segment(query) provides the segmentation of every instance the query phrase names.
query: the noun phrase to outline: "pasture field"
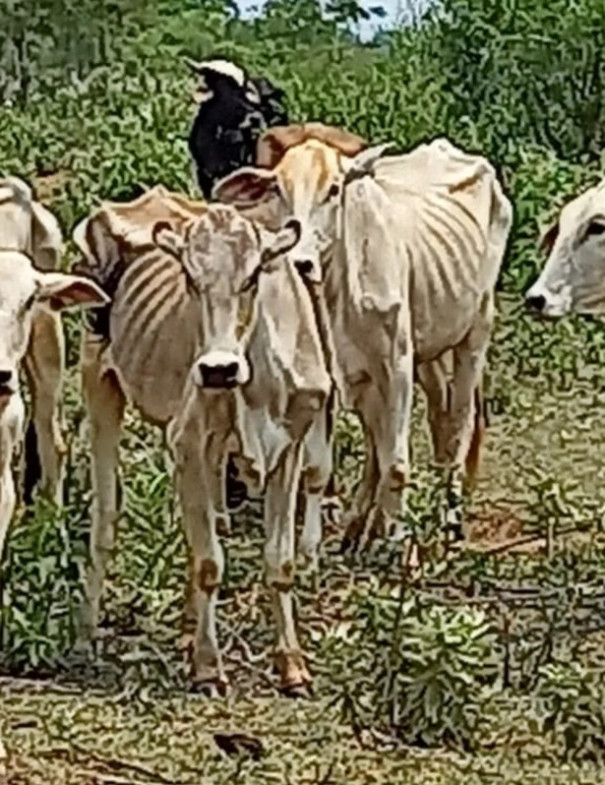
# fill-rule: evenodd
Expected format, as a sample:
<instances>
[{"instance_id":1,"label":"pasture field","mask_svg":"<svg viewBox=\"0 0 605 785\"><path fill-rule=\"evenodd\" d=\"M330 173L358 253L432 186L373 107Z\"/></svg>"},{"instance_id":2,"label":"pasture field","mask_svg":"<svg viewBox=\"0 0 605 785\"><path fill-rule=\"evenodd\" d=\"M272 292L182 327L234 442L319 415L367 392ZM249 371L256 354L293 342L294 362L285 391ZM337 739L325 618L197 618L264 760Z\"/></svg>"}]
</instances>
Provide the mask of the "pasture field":
<instances>
[{"instance_id":1,"label":"pasture field","mask_svg":"<svg viewBox=\"0 0 605 785\"><path fill-rule=\"evenodd\" d=\"M218 622L232 688L227 698L211 700L187 692L187 670L178 644L185 571L184 540L161 436L129 410L122 446L123 509L116 550L104 596L102 633L93 662L78 661L71 653L81 577L86 561L90 497L86 428L77 367L81 318L67 316L68 358L64 412L69 453L65 509L55 510L39 499L34 510L18 512L2 563L0 606L0 733L8 752L6 783L21 785L263 784L314 785L505 783L593 783L605 782L605 452L605 333L599 320L536 321L523 312L522 293L543 261L536 246L540 229L567 197L600 178L601 79L605 75L598 51L598 3L584 0L566 17L567 4L554 0L547 9L519 0L513 15L484 0L444 0L445 20L431 14L367 47L355 40L355 3L335 3L339 24L321 15L314 0L274 0L258 23L238 23L225 1L157 3L157 14L146 14L131 0L118 27L101 13L107 4L82 3L72 26L99 44L89 60L77 51L66 62L43 59L50 26L29 7L31 32L28 70L5 68L0 107L0 171L30 178L43 202L56 211L66 234L99 198L126 199L157 183L188 192L191 188L186 136L191 116L188 76L178 57L221 51L268 75L286 89L293 119L312 118L348 127L378 142L392 137L403 150L438 133L489 156L498 167L515 207L515 225L498 293L498 318L488 363L489 424L479 485L468 510L468 533L462 547L446 549L439 532L440 480L432 470L421 395L415 404L412 477L406 522L422 556L420 569L406 570L406 548L380 540L362 557L347 559L339 553L342 530L337 521L326 524L319 577L300 575L297 593L299 626L315 679L314 696L296 702L276 694L270 659L272 623L262 580L260 515L254 504L235 517L223 541L227 561ZM360 473L361 447L354 416L339 419L336 454L340 492L346 502ZM534 43L519 48L520 27ZM68 243L65 268L76 259Z\"/></svg>"}]
</instances>

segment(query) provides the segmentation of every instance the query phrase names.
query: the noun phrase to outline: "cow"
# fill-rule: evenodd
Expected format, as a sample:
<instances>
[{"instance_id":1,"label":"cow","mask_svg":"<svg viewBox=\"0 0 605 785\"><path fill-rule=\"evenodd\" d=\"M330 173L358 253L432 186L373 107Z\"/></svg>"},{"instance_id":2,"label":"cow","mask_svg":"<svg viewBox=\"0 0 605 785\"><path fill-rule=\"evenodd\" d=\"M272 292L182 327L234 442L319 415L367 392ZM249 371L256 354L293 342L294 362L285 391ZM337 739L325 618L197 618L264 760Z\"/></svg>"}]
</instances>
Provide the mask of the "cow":
<instances>
[{"instance_id":1,"label":"cow","mask_svg":"<svg viewBox=\"0 0 605 785\"><path fill-rule=\"evenodd\" d=\"M83 390L90 422L94 508L89 566L77 648L88 649L98 626L100 596L117 516L116 476L120 430L126 399L132 402L145 419L163 428L171 452L191 560L192 608L198 615L192 654L192 685L197 689L223 691L227 682L216 637L215 610L224 565L218 531L228 517L224 488L227 460L233 454L252 494L264 493L266 579L274 602L277 626L276 659L281 688L288 693L306 689L311 680L298 644L292 612L295 506L299 481L306 489L309 516L320 515L319 503L332 466L324 454L326 410L332 388L309 294L301 276L281 258L297 243L301 228L294 219L272 234L228 206L186 202L175 205L175 196L159 186L128 205L106 203L75 229L74 240L84 256L79 269L87 268L94 280L111 281L112 303L108 314L109 330L102 335L91 331L85 336L82 354Z\"/></svg>"},{"instance_id":2,"label":"cow","mask_svg":"<svg viewBox=\"0 0 605 785\"><path fill-rule=\"evenodd\" d=\"M3 551L6 536L16 504L15 484L12 472L13 457L22 440L24 424L24 406L19 387L19 370L28 350L37 337L33 330L36 321L40 324L40 313L51 313L70 307L98 306L106 303L108 298L95 284L81 277L55 272L43 272L34 267L31 258L20 250L0 249L0 496L0 556ZM53 324L51 319L44 324ZM41 356L32 351L34 357Z\"/></svg>"},{"instance_id":3,"label":"cow","mask_svg":"<svg viewBox=\"0 0 605 785\"><path fill-rule=\"evenodd\" d=\"M27 325L28 344L21 358L21 344L13 364L14 372L22 358L32 398L32 416L25 437L25 466L23 498L26 503L31 503L35 486L41 478L41 488L52 501L62 504L62 486L65 449L60 426L59 409L64 362L64 339L59 313L54 309L36 308L31 313L31 323ZM51 212L36 200L29 185L17 177L0 178L0 249L24 253L39 271L50 272L59 268L62 250L62 235L58 222ZM17 385L16 377L7 383ZM9 318L13 321L17 315L13 314ZM22 272L27 277L35 274ZM18 408L20 404L12 403Z\"/></svg>"},{"instance_id":4,"label":"cow","mask_svg":"<svg viewBox=\"0 0 605 785\"><path fill-rule=\"evenodd\" d=\"M265 78L249 78L243 68L227 60L216 59L198 63L187 59L189 66L200 79L194 97L199 106L189 136L189 150L194 162L198 185L205 199L209 199L215 182L241 166L254 162L257 139L265 128L288 122L284 102L284 93Z\"/></svg>"},{"instance_id":5,"label":"cow","mask_svg":"<svg viewBox=\"0 0 605 785\"><path fill-rule=\"evenodd\" d=\"M512 221L512 209L488 160L465 153L441 137L402 156L385 156L387 145L372 147L356 135L317 122L268 130L258 143L258 167L245 167L218 182L212 196L264 219L267 227L292 215L303 225L301 240L291 254L293 263L313 282L334 351L336 376L343 403L359 412L365 433L366 458L362 480L349 515L344 544L362 547L375 531L391 530L398 539L404 535L400 517L409 470L408 439L414 372L427 395L435 462L444 467L449 484L447 526L460 536L463 480L471 484L476 473L485 422L480 384L494 315L494 291Z\"/></svg>"},{"instance_id":6,"label":"cow","mask_svg":"<svg viewBox=\"0 0 605 785\"><path fill-rule=\"evenodd\" d=\"M602 314L605 310L605 286L602 264L605 253L605 180L584 192L564 206L557 219L544 234L541 241L541 248L549 255L542 272L526 293L526 301L531 310L546 317L555 318L571 313L590 315Z\"/></svg>"}]
</instances>

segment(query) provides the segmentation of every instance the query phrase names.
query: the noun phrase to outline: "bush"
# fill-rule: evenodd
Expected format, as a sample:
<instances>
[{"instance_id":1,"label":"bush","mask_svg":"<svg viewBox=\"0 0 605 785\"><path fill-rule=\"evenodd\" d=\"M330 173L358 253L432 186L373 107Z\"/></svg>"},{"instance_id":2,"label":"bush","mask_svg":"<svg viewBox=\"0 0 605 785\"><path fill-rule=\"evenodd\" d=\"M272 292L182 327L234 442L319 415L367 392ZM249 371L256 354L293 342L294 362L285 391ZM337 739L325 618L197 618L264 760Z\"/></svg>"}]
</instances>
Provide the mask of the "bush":
<instances>
[{"instance_id":1,"label":"bush","mask_svg":"<svg viewBox=\"0 0 605 785\"><path fill-rule=\"evenodd\" d=\"M565 760L591 759L601 762L605 759L605 678L602 672L595 670L588 670L576 662L550 664L541 670L541 679L538 685L535 696L537 713L541 720L543 732L551 737Z\"/></svg>"},{"instance_id":2,"label":"bush","mask_svg":"<svg viewBox=\"0 0 605 785\"><path fill-rule=\"evenodd\" d=\"M483 613L469 608L452 608L435 605L424 608L412 601L398 602L394 596L367 594L357 596L351 609L355 620L349 626L338 628L327 639L332 656L341 662L340 672L347 675L342 685L346 708L355 721L389 730L407 743L425 745L449 744L466 747L472 746L486 688L495 678L494 646L495 637Z\"/></svg>"}]
</instances>

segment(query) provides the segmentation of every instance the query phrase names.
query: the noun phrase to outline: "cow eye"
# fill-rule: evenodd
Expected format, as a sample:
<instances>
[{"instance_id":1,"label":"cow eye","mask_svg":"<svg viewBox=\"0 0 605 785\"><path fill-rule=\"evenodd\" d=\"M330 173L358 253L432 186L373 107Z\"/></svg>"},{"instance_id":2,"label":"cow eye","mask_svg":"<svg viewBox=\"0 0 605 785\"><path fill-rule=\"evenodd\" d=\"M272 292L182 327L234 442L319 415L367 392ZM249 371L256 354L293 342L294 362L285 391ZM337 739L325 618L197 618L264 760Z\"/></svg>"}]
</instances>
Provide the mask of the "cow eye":
<instances>
[{"instance_id":1,"label":"cow eye","mask_svg":"<svg viewBox=\"0 0 605 785\"><path fill-rule=\"evenodd\" d=\"M330 187L328 191L328 199L332 199L337 197L339 195L340 191L340 187L338 183L333 183Z\"/></svg>"},{"instance_id":2,"label":"cow eye","mask_svg":"<svg viewBox=\"0 0 605 785\"><path fill-rule=\"evenodd\" d=\"M587 237L593 236L597 236L601 235L605 233L605 224L598 222L592 222L589 226L586 232Z\"/></svg>"}]
</instances>

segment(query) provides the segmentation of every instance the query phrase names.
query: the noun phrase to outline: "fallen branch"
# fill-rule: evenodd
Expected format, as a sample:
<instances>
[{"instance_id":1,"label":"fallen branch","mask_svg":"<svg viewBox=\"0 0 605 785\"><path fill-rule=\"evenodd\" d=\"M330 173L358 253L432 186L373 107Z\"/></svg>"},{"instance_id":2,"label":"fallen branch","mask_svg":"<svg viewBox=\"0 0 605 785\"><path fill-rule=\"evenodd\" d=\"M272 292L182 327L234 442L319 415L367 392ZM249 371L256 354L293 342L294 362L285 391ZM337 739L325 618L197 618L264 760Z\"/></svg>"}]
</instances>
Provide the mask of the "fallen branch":
<instances>
[{"instance_id":1,"label":"fallen branch","mask_svg":"<svg viewBox=\"0 0 605 785\"><path fill-rule=\"evenodd\" d=\"M168 778L138 763L134 763L116 758L102 756L68 739L63 738L59 740L64 742L79 755L84 756L90 760L93 760L104 765L110 769L131 771L150 779L156 783L162 783L165 785L180 785L176 781Z\"/></svg>"}]
</instances>

